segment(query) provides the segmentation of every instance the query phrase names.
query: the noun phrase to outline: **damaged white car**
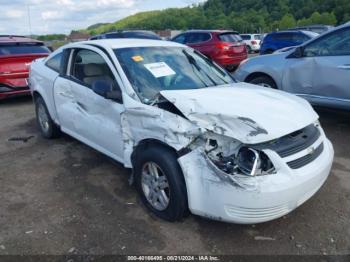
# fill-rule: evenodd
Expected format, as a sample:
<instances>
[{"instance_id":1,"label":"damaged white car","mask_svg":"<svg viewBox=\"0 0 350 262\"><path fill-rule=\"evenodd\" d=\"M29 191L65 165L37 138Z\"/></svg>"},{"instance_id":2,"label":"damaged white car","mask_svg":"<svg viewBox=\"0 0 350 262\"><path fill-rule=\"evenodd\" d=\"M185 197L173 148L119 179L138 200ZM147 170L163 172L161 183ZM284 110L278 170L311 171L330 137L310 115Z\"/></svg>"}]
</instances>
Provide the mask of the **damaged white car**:
<instances>
[{"instance_id":1,"label":"damaged white car","mask_svg":"<svg viewBox=\"0 0 350 262\"><path fill-rule=\"evenodd\" d=\"M172 42L148 40L121 39L89 41L67 45L54 52L47 58L37 60L32 64L29 81L35 104L38 123L43 135L48 138L56 137L62 131L133 169L134 182L143 201L150 210L163 219L174 221L183 218L188 212L213 219L237 223L256 223L268 221L285 215L309 199L322 185L330 173L334 152L318 121L318 117L307 101L290 94L244 83L238 83L225 71L209 59L189 47Z\"/></svg>"}]
</instances>

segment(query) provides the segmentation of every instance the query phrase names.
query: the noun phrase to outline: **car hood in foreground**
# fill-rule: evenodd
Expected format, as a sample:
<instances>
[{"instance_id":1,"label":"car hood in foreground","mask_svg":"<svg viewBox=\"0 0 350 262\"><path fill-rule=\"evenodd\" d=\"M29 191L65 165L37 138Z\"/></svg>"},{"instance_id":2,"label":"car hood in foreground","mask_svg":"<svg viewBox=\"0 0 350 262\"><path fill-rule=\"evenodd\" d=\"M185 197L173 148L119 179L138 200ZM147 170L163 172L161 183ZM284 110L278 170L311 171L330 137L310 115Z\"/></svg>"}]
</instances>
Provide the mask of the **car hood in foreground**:
<instances>
[{"instance_id":1,"label":"car hood in foreground","mask_svg":"<svg viewBox=\"0 0 350 262\"><path fill-rule=\"evenodd\" d=\"M293 95L280 91L266 88L244 83L238 83L230 86L190 90L172 90L160 91L163 96L172 103L191 121L201 127L212 131L216 133L235 138L243 143L252 144L264 142L276 139L301 129L317 120L318 116L314 111L308 102Z\"/></svg>"}]
</instances>

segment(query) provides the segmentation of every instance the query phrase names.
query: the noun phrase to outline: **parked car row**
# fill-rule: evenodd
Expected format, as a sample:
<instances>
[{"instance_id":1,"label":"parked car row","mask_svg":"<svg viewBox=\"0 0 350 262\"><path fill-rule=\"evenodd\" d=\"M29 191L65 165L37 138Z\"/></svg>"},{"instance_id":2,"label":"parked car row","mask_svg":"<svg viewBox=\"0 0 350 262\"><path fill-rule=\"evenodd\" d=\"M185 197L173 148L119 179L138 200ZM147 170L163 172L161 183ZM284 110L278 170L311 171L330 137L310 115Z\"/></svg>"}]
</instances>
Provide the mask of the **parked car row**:
<instances>
[{"instance_id":1,"label":"parked car row","mask_svg":"<svg viewBox=\"0 0 350 262\"><path fill-rule=\"evenodd\" d=\"M240 62L247 58L247 51L246 46L242 39L238 33L234 31L212 30L192 30L175 36L171 41L187 45L197 50L212 60L230 70L236 69Z\"/></svg>"}]
</instances>

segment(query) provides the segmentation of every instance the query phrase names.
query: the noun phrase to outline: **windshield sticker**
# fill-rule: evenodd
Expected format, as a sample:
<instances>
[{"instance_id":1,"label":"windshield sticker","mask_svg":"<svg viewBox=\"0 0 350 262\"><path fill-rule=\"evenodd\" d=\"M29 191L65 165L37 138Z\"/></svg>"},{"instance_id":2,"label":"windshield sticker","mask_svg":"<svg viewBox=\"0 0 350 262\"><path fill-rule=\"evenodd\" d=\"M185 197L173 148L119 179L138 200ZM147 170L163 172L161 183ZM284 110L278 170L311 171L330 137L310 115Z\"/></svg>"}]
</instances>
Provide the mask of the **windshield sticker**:
<instances>
[{"instance_id":1,"label":"windshield sticker","mask_svg":"<svg viewBox=\"0 0 350 262\"><path fill-rule=\"evenodd\" d=\"M144 60L142 56L138 55L134 56L131 58L136 62L140 62Z\"/></svg>"},{"instance_id":2,"label":"windshield sticker","mask_svg":"<svg viewBox=\"0 0 350 262\"><path fill-rule=\"evenodd\" d=\"M177 73L164 62L159 62L157 63L144 64L145 67L151 72L154 77L158 78L167 76L174 75Z\"/></svg>"}]
</instances>

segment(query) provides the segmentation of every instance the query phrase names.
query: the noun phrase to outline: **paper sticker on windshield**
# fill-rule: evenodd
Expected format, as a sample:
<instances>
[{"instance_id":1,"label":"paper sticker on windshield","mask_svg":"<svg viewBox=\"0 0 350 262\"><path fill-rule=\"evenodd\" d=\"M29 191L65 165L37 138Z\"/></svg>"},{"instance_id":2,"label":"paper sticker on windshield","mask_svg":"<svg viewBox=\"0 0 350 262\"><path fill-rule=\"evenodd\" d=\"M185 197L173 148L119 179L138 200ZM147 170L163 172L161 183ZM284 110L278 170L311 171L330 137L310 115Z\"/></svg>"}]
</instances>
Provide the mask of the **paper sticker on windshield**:
<instances>
[{"instance_id":1,"label":"paper sticker on windshield","mask_svg":"<svg viewBox=\"0 0 350 262\"><path fill-rule=\"evenodd\" d=\"M145 67L151 72L154 77L158 78L166 76L175 75L176 73L173 69L168 66L165 62L160 62L156 63L144 64Z\"/></svg>"},{"instance_id":2,"label":"paper sticker on windshield","mask_svg":"<svg viewBox=\"0 0 350 262\"><path fill-rule=\"evenodd\" d=\"M140 62L144 60L142 56L138 55L134 56L131 58L136 62Z\"/></svg>"}]
</instances>

